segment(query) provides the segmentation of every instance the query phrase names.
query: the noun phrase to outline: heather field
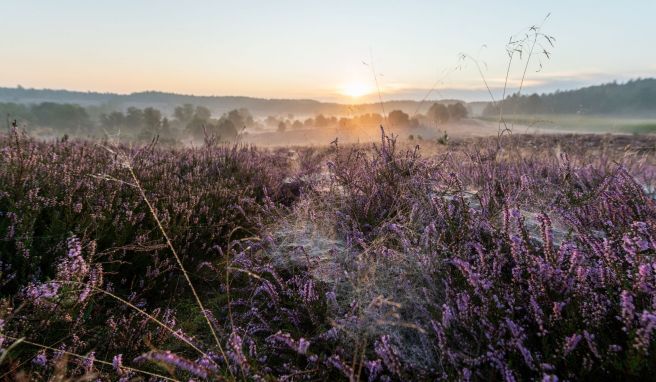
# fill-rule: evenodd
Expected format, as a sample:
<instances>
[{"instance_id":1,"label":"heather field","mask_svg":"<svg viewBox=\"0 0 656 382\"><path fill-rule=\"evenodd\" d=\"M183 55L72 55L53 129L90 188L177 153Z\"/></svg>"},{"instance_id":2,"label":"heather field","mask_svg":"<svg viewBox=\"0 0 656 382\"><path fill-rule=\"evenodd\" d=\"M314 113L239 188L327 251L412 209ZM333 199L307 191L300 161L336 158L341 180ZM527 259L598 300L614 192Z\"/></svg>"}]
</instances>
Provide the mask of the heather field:
<instances>
[{"instance_id":1,"label":"heather field","mask_svg":"<svg viewBox=\"0 0 656 382\"><path fill-rule=\"evenodd\" d=\"M383 132L375 143L312 147L261 148L242 145L208 145L194 148L169 148L157 144L132 146L110 142L60 139L45 143L14 131L0 136L0 377L4 381L55 380L145 381L262 380L310 381L325 380L379 381L492 380L655 380L656 364L656 138L652 136L520 135L454 139L447 143L399 141Z\"/></svg>"}]
</instances>

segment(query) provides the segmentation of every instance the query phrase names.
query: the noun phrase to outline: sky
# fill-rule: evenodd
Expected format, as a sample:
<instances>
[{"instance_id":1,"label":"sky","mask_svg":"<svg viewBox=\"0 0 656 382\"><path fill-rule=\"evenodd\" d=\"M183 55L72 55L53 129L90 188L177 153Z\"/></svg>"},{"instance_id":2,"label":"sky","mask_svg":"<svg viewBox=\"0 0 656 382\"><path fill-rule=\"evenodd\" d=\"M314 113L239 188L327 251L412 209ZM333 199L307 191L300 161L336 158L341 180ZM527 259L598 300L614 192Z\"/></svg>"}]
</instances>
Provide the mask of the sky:
<instances>
[{"instance_id":1,"label":"sky","mask_svg":"<svg viewBox=\"0 0 656 382\"><path fill-rule=\"evenodd\" d=\"M343 102L363 102L387 99L457 98L467 100L490 100L483 77L496 98L500 96L508 63L506 46L511 36L521 37L531 25L542 25L541 32L555 38L554 48L545 43L552 58L534 55L526 68L525 92L544 92L656 75L656 33L653 28L656 0L612 1L562 0L546 1L432 1L252 0L230 1L115 0L106 2L82 0L2 0L0 31L0 85L124 93L152 90L199 95L236 95L271 98L307 98ZM525 68L527 53L521 62L516 56L510 71L510 90L516 91ZM472 59L458 59L463 52Z\"/></svg>"}]
</instances>

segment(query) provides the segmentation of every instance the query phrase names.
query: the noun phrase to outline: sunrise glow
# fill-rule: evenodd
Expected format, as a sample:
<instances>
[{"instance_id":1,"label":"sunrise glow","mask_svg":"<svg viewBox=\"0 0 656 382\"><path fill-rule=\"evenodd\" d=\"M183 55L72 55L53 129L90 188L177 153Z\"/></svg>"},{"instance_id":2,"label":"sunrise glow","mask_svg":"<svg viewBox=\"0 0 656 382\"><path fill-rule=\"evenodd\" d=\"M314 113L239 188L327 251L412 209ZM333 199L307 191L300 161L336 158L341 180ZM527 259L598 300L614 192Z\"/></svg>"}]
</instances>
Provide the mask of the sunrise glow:
<instances>
[{"instance_id":1,"label":"sunrise glow","mask_svg":"<svg viewBox=\"0 0 656 382\"><path fill-rule=\"evenodd\" d=\"M351 82L345 84L341 86L339 90L342 95L353 98L359 98L373 93L373 87L363 82Z\"/></svg>"}]
</instances>

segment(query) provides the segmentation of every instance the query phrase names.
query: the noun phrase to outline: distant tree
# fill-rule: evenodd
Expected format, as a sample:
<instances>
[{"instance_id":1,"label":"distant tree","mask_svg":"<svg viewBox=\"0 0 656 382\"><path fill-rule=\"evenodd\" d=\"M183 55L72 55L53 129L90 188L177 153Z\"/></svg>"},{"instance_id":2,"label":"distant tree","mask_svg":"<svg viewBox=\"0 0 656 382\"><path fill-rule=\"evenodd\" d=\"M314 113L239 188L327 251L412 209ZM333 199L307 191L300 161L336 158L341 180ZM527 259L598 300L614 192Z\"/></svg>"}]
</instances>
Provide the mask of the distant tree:
<instances>
[{"instance_id":1,"label":"distant tree","mask_svg":"<svg viewBox=\"0 0 656 382\"><path fill-rule=\"evenodd\" d=\"M370 113L362 115L359 118L359 124L365 126L376 126L380 125L383 121L383 117L381 114L375 113L368 114Z\"/></svg>"},{"instance_id":2,"label":"distant tree","mask_svg":"<svg viewBox=\"0 0 656 382\"><path fill-rule=\"evenodd\" d=\"M197 106L194 111L193 117L191 119L187 124L185 128L185 132L195 138L198 139L204 138L206 130L211 132L213 124L211 122L211 111L207 107L201 106Z\"/></svg>"},{"instance_id":3,"label":"distant tree","mask_svg":"<svg viewBox=\"0 0 656 382\"><path fill-rule=\"evenodd\" d=\"M316 116L314 120L315 124L316 127L319 128L327 127L329 125L329 121L326 117L321 114L320 114Z\"/></svg>"},{"instance_id":4,"label":"distant tree","mask_svg":"<svg viewBox=\"0 0 656 382\"><path fill-rule=\"evenodd\" d=\"M450 119L455 120L459 120L465 118L467 118L468 113L466 108L465 107L462 103L458 102L459 103L451 104L447 107L448 109Z\"/></svg>"},{"instance_id":5,"label":"distant tree","mask_svg":"<svg viewBox=\"0 0 656 382\"><path fill-rule=\"evenodd\" d=\"M535 93L531 95L526 99L524 108L524 112L534 114L532 113L536 113L540 112L541 100L539 95Z\"/></svg>"},{"instance_id":6,"label":"distant tree","mask_svg":"<svg viewBox=\"0 0 656 382\"><path fill-rule=\"evenodd\" d=\"M264 121L265 125L269 127L276 128L277 128L280 121L274 116L267 116Z\"/></svg>"},{"instance_id":7,"label":"distant tree","mask_svg":"<svg viewBox=\"0 0 656 382\"><path fill-rule=\"evenodd\" d=\"M406 113L400 110L394 110L389 113L388 117L388 121L391 126L399 126L406 127L410 125L410 116Z\"/></svg>"},{"instance_id":8,"label":"distant tree","mask_svg":"<svg viewBox=\"0 0 656 382\"><path fill-rule=\"evenodd\" d=\"M223 141L227 141L234 140L238 135L238 129L230 119L225 118L221 118L219 121L216 129L219 137Z\"/></svg>"},{"instance_id":9,"label":"distant tree","mask_svg":"<svg viewBox=\"0 0 656 382\"><path fill-rule=\"evenodd\" d=\"M295 129L302 129L304 127L303 123L299 120L294 120L294 122L292 124L292 128Z\"/></svg>"},{"instance_id":10,"label":"distant tree","mask_svg":"<svg viewBox=\"0 0 656 382\"><path fill-rule=\"evenodd\" d=\"M190 122L194 115L194 106L191 104L185 104L174 109L174 118L180 125L185 126Z\"/></svg>"},{"instance_id":11,"label":"distant tree","mask_svg":"<svg viewBox=\"0 0 656 382\"><path fill-rule=\"evenodd\" d=\"M435 123L442 124L447 123L449 119L449 112L448 108L444 105L440 103L434 103L429 109L427 113L427 117L430 121Z\"/></svg>"},{"instance_id":12,"label":"distant tree","mask_svg":"<svg viewBox=\"0 0 656 382\"><path fill-rule=\"evenodd\" d=\"M170 123L169 119L166 117L164 117L161 122L161 126L160 133L163 136L170 137L172 134Z\"/></svg>"},{"instance_id":13,"label":"distant tree","mask_svg":"<svg viewBox=\"0 0 656 382\"><path fill-rule=\"evenodd\" d=\"M118 111L114 111L107 114L101 114L100 118L100 122L102 127L108 129L114 129L126 125L126 116L122 112Z\"/></svg>"},{"instance_id":14,"label":"distant tree","mask_svg":"<svg viewBox=\"0 0 656 382\"><path fill-rule=\"evenodd\" d=\"M280 121L278 125L278 132L282 132L286 131L287 127L286 123L284 121Z\"/></svg>"},{"instance_id":15,"label":"distant tree","mask_svg":"<svg viewBox=\"0 0 656 382\"><path fill-rule=\"evenodd\" d=\"M206 122L210 120L211 118L211 112L208 107L201 106L197 106L194 112L193 118L202 121Z\"/></svg>"},{"instance_id":16,"label":"distant tree","mask_svg":"<svg viewBox=\"0 0 656 382\"><path fill-rule=\"evenodd\" d=\"M22 104L10 103L0 103L0 117L2 118L3 124L6 123L6 120L16 120L29 121L33 120L33 116L31 112L27 106ZM9 127L8 125L4 127Z\"/></svg>"},{"instance_id":17,"label":"distant tree","mask_svg":"<svg viewBox=\"0 0 656 382\"><path fill-rule=\"evenodd\" d=\"M152 107L148 107L143 110L144 127L147 132L151 134L158 134L161 127L161 122L162 116L160 111Z\"/></svg>"},{"instance_id":18,"label":"distant tree","mask_svg":"<svg viewBox=\"0 0 656 382\"><path fill-rule=\"evenodd\" d=\"M129 107L126 112L125 122L126 126L130 128L135 130L141 128L144 123L144 115L143 110L139 109L135 107Z\"/></svg>"},{"instance_id":19,"label":"distant tree","mask_svg":"<svg viewBox=\"0 0 656 382\"><path fill-rule=\"evenodd\" d=\"M656 109L656 78L630 80L622 84L615 82L568 91L557 91L553 93L540 95L536 94L526 95L511 94L495 106L488 107L483 113L488 116L497 115L501 109L506 114L510 113L525 114L535 113L548 114L612 114L637 112L653 114Z\"/></svg>"},{"instance_id":20,"label":"distant tree","mask_svg":"<svg viewBox=\"0 0 656 382\"><path fill-rule=\"evenodd\" d=\"M30 111L36 123L40 126L48 127L65 132L72 133L89 133L93 125L89 116L85 109L79 105L67 104L61 104L49 102L44 102L31 107Z\"/></svg>"},{"instance_id":21,"label":"distant tree","mask_svg":"<svg viewBox=\"0 0 656 382\"><path fill-rule=\"evenodd\" d=\"M254 120L250 112L244 108L232 110L223 116L228 119L232 122L234 127L240 130L254 126Z\"/></svg>"},{"instance_id":22,"label":"distant tree","mask_svg":"<svg viewBox=\"0 0 656 382\"><path fill-rule=\"evenodd\" d=\"M353 126L354 124L354 123L353 119L344 117L341 117L338 122L338 126L341 128L348 128Z\"/></svg>"},{"instance_id":23,"label":"distant tree","mask_svg":"<svg viewBox=\"0 0 656 382\"><path fill-rule=\"evenodd\" d=\"M308 118L303 121L304 128L305 127L313 127L315 123L313 118Z\"/></svg>"}]
</instances>

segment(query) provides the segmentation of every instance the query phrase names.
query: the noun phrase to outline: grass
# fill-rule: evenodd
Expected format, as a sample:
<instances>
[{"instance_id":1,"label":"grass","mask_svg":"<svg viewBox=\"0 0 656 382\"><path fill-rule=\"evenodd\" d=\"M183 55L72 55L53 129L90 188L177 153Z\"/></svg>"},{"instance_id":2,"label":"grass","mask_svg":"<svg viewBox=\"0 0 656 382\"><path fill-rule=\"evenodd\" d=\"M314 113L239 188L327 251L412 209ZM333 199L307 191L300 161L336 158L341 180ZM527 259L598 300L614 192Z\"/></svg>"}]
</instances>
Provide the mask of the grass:
<instances>
[{"instance_id":1,"label":"grass","mask_svg":"<svg viewBox=\"0 0 656 382\"><path fill-rule=\"evenodd\" d=\"M546 115L507 115L503 117L507 122L516 124L516 130L525 130L538 129L546 131L551 130L556 130L560 132L591 133L614 133L637 134L651 134L656 133L656 118L636 118L616 116L600 116L578 115L554 114ZM480 119L491 122L496 122L498 117L481 117Z\"/></svg>"}]
</instances>

